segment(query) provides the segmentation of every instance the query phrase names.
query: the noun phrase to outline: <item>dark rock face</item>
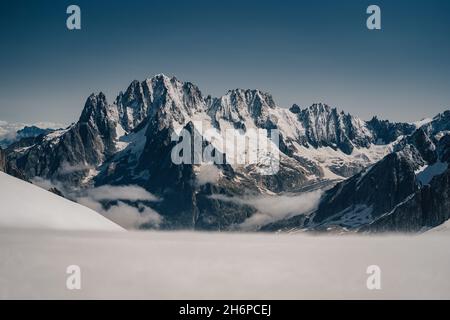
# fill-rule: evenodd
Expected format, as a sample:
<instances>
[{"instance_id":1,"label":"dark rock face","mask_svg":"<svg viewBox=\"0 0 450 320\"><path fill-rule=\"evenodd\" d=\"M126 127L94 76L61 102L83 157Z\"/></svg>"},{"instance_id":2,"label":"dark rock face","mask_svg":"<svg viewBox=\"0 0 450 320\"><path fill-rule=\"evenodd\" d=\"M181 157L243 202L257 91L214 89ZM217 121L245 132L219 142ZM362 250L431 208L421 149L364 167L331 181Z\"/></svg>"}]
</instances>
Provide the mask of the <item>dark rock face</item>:
<instances>
[{"instance_id":1,"label":"dark rock face","mask_svg":"<svg viewBox=\"0 0 450 320\"><path fill-rule=\"evenodd\" d=\"M371 208L371 213L372 217L376 217L384 213L389 211L398 203L414 192L417 188L415 179L414 168L405 156L399 153L394 153L387 156L381 161L365 171L343 182L338 184L333 188L325 193L319 206L311 221L312 225L318 227L325 222L330 225L333 219L337 220L340 218L339 214L353 209L360 204ZM350 227L347 225L341 225L344 227Z\"/></svg>"},{"instance_id":2,"label":"dark rock face","mask_svg":"<svg viewBox=\"0 0 450 320\"><path fill-rule=\"evenodd\" d=\"M367 125L373 134L374 141L377 142L382 141L380 142L389 143L395 141L399 136L412 134L416 128L414 125L406 123L393 123L386 120L381 120L374 116L370 121L367 122Z\"/></svg>"},{"instance_id":3,"label":"dark rock face","mask_svg":"<svg viewBox=\"0 0 450 320\"><path fill-rule=\"evenodd\" d=\"M293 104L290 108L289 110L293 113L295 114L299 114L301 111L300 105L299 107L297 104Z\"/></svg>"},{"instance_id":4,"label":"dark rock face","mask_svg":"<svg viewBox=\"0 0 450 320\"><path fill-rule=\"evenodd\" d=\"M372 223L361 228L359 232L369 232L373 233L386 232L420 232L437 226L443 223L450 218L450 171L448 170L443 174L438 176L433 179L430 185L426 185L395 207L392 211L376 220Z\"/></svg>"},{"instance_id":5,"label":"dark rock face","mask_svg":"<svg viewBox=\"0 0 450 320\"><path fill-rule=\"evenodd\" d=\"M415 146L424 160L429 163L434 163L437 159L436 147L432 141L422 128L417 129L409 138L409 143Z\"/></svg>"},{"instance_id":6,"label":"dark rock face","mask_svg":"<svg viewBox=\"0 0 450 320\"><path fill-rule=\"evenodd\" d=\"M429 170L427 174L431 176L430 182L420 186L420 188L397 204L392 210L388 211L380 217L369 224L361 227L359 231L364 232L420 232L438 226L450 218L450 187L449 183L450 173L448 169L443 172L436 170L436 166L441 167L448 168L450 141L449 135L445 133L436 139L436 134L442 132L436 129L448 128L442 119L450 120L450 119L439 115L429 124L424 127L420 128L409 137L408 141L415 146L422 157L428 166L424 171ZM435 134L431 139L427 134Z\"/></svg>"},{"instance_id":7,"label":"dark rock face","mask_svg":"<svg viewBox=\"0 0 450 320\"><path fill-rule=\"evenodd\" d=\"M437 143L436 151L438 159L439 159L443 162L445 162L449 163L450 161L450 135L444 135Z\"/></svg>"},{"instance_id":8,"label":"dark rock face","mask_svg":"<svg viewBox=\"0 0 450 320\"><path fill-rule=\"evenodd\" d=\"M416 129L411 135L404 138L395 146L395 150L399 151L411 146L413 146L418 152L420 156L425 162L430 163L434 163L437 159L436 147L435 143L437 142L435 138L428 135L425 131L423 127Z\"/></svg>"},{"instance_id":9,"label":"dark rock face","mask_svg":"<svg viewBox=\"0 0 450 320\"><path fill-rule=\"evenodd\" d=\"M6 162L6 155L4 151L0 148L0 171L1 171L5 172Z\"/></svg>"},{"instance_id":10,"label":"dark rock face","mask_svg":"<svg viewBox=\"0 0 450 320\"><path fill-rule=\"evenodd\" d=\"M15 166L8 163L7 158L7 150L4 150L0 148L0 171L2 171L8 174L23 180L28 181L27 177L19 170Z\"/></svg>"}]
</instances>

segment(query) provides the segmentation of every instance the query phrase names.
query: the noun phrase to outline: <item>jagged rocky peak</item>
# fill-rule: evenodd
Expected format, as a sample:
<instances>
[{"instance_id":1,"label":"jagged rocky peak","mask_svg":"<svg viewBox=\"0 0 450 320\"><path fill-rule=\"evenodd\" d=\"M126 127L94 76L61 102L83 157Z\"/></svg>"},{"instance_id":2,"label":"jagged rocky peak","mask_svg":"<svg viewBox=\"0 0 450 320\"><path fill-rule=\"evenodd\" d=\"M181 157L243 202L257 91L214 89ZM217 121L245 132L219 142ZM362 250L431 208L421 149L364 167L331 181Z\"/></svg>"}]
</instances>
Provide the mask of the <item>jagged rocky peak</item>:
<instances>
[{"instance_id":1,"label":"jagged rocky peak","mask_svg":"<svg viewBox=\"0 0 450 320\"><path fill-rule=\"evenodd\" d=\"M255 89L252 90L248 89L246 90L240 89L229 90L226 97L228 97L231 104L236 107L242 107L247 108L250 114L254 115L258 115L266 108L275 108L276 105L271 94Z\"/></svg>"},{"instance_id":2,"label":"jagged rocky peak","mask_svg":"<svg viewBox=\"0 0 450 320\"><path fill-rule=\"evenodd\" d=\"M104 118L108 116L108 104L105 95L101 92L98 94L92 93L87 99L83 110L79 119L79 122L88 122L92 120L96 120L100 118Z\"/></svg>"},{"instance_id":3,"label":"jagged rocky peak","mask_svg":"<svg viewBox=\"0 0 450 320\"><path fill-rule=\"evenodd\" d=\"M117 116L114 109L109 106L106 97L101 91L99 94L92 94L88 97L78 122L79 125L88 124L90 127L95 128L105 137L112 139L114 139L116 135Z\"/></svg>"},{"instance_id":4,"label":"jagged rocky peak","mask_svg":"<svg viewBox=\"0 0 450 320\"><path fill-rule=\"evenodd\" d=\"M211 117L217 121L221 119L233 122L237 126L242 125L242 127L247 120L252 119L258 125L265 123L269 115L269 110L277 108L272 96L269 94L256 89L250 90L238 89L234 89L228 91L225 95L219 98L210 99L208 113Z\"/></svg>"},{"instance_id":5,"label":"jagged rocky peak","mask_svg":"<svg viewBox=\"0 0 450 320\"><path fill-rule=\"evenodd\" d=\"M325 125L332 123L337 123L342 122L347 119L352 121L355 124L363 126L365 122L360 119L349 114L345 114L344 111L338 111L338 109L330 106L324 103L315 103L310 106L302 110L298 110L299 115L303 121L308 122L308 121L317 125ZM297 109L299 108L296 104L291 108Z\"/></svg>"},{"instance_id":6,"label":"jagged rocky peak","mask_svg":"<svg viewBox=\"0 0 450 320\"><path fill-rule=\"evenodd\" d=\"M148 90L145 91L145 87L140 81L134 80L129 86L125 92L125 93L120 92L117 98L115 103L117 106L118 114L120 119L120 123L124 130L129 131L133 130L136 127L146 118L147 114L148 107L146 95L148 95Z\"/></svg>"},{"instance_id":7,"label":"jagged rocky peak","mask_svg":"<svg viewBox=\"0 0 450 320\"><path fill-rule=\"evenodd\" d=\"M413 124L407 123L403 123L391 122L387 120L382 120L375 116L371 120L367 122L367 126L372 132L374 136L374 142L378 144L387 144L395 141L398 137L411 134L417 127Z\"/></svg>"},{"instance_id":8,"label":"jagged rocky peak","mask_svg":"<svg viewBox=\"0 0 450 320\"><path fill-rule=\"evenodd\" d=\"M445 162L450 162L450 133L446 133L448 134L443 134L440 138L437 143L437 156L440 161Z\"/></svg>"},{"instance_id":9,"label":"jagged rocky peak","mask_svg":"<svg viewBox=\"0 0 450 320\"><path fill-rule=\"evenodd\" d=\"M324 103L313 103L312 105L305 109L305 112L308 112L312 114L317 115L325 113L328 114L332 112L337 113L337 109L335 108L333 108L328 105Z\"/></svg>"},{"instance_id":10,"label":"jagged rocky peak","mask_svg":"<svg viewBox=\"0 0 450 320\"><path fill-rule=\"evenodd\" d=\"M182 112L186 112L186 114L191 115L197 110L205 111L205 101L199 88L190 82L184 82L180 81L175 77L170 78L162 74L159 74L152 78L145 81L150 89L152 94L153 100L155 107L169 108L167 110L176 111L173 109L178 108Z\"/></svg>"},{"instance_id":11,"label":"jagged rocky peak","mask_svg":"<svg viewBox=\"0 0 450 320\"><path fill-rule=\"evenodd\" d=\"M364 121L349 114L345 114L343 111L339 112L336 108L333 108L326 104L320 103L316 103L311 106L298 112L298 118L305 129L305 134L308 141L312 146L317 147L328 146L336 149L337 148L348 154L352 152L354 147L368 147L373 140L373 135L367 127Z\"/></svg>"},{"instance_id":12,"label":"jagged rocky peak","mask_svg":"<svg viewBox=\"0 0 450 320\"><path fill-rule=\"evenodd\" d=\"M301 111L301 107L296 104L293 104L290 108L289 110L293 113L295 114L299 114Z\"/></svg>"},{"instance_id":13,"label":"jagged rocky peak","mask_svg":"<svg viewBox=\"0 0 450 320\"><path fill-rule=\"evenodd\" d=\"M423 129L424 128L419 128L410 136L408 140L410 144L414 145L417 150L419 151L423 159L430 163L434 163L437 159L437 156L435 152L436 148L435 144L433 142Z\"/></svg>"},{"instance_id":14,"label":"jagged rocky peak","mask_svg":"<svg viewBox=\"0 0 450 320\"><path fill-rule=\"evenodd\" d=\"M183 125L187 120L197 112L201 112L206 110L206 103L199 88L190 82L183 82L174 77L169 77L163 74L159 74L140 82L135 80L130 85L125 93L120 93L116 100L116 103L122 127L127 131L131 131L142 123L146 119L150 116L150 120L156 122L165 127L173 120Z\"/></svg>"}]
</instances>

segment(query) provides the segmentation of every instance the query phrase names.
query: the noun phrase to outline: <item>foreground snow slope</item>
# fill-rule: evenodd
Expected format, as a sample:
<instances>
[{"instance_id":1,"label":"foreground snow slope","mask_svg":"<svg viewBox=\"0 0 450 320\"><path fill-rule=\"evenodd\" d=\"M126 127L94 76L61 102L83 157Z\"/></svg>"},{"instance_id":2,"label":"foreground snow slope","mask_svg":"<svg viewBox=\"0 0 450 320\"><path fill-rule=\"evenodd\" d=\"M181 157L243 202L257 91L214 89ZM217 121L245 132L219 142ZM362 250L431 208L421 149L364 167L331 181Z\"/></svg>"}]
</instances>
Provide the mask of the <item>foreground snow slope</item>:
<instances>
[{"instance_id":1,"label":"foreground snow slope","mask_svg":"<svg viewBox=\"0 0 450 320\"><path fill-rule=\"evenodd\" d=\"M450 234L450 220L449 220L444 223L432 229L428 230L425 234L429 234L436 233L444 234L445 233Z\"/></svg>"},{"instance_id":2,"label":"foreground snow slope","mask_svg":"<svg viewBox=\"0 0 450 320\"><path fill-rule=\"evenodd\" d=\"M0 227L5 228L21 228L55 229L68 230L94 230L117 231L124 229L92 210L73 202L63 198L29 183L0 172Z\"/></svg>"},{"instance_id":3,"label":"foreground snow slope","mask_svg":"<svg viewBox=\"0 0 450 320\"><path fill-rule=\"evenodd\" d=\"M29 298L98 299L119 298L132 299L280 299L317 298L340 299L346 298L387 299L409 298L440 299L450 299L450 236L437 234L416 236L387 236L379 237L357 236L310 236L298 234L249 234L170 232L118 232L30 231L26 233L13 230L0 230L0 298ZM67 270L68 265L78 265L81 269L81 290L66 290ZM368 276L367 267L371 265L378 265L381 270L381 290L368 290L366 284Z\"/></svg>"}]
</instances>

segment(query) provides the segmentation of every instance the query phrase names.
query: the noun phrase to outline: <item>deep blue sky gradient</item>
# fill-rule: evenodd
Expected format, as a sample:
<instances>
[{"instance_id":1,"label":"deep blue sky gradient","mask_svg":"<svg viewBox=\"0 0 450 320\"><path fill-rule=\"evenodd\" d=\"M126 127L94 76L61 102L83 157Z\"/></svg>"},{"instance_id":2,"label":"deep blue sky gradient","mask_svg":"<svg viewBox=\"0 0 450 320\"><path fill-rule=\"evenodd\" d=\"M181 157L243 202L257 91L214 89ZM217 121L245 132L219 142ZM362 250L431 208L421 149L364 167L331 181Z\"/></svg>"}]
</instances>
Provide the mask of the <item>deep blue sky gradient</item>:
<instances>
[{"instance_id":1,"label":"deep blue sky gradient","mask_svg":"<svg viewBox=\"0 0 450 320\"><path fill-rule=\"evenodd\" d=\"M276 102L285 108L295 103L305 107L315 102L324 102L366 119L374 115L394 120L411 121L430 116L450 107L450 0L413 1L317 0L299 1L214 0L130 1L83 0L75 1L19 1L1 1L0 34L0 120L24 122L50 121L68 123L77 120L87 96L92 92L104 91L110 101L134 79L142 80L160 72L197 84L204 94L219 96L233 88L258 88L272 93ZM382 11L382 31L369 31L366 27L366 9L369 4L378 4ZM66 30L66 7L71 4L79 4L82 14L82 31Z\"/></svg>"}]
</instances>

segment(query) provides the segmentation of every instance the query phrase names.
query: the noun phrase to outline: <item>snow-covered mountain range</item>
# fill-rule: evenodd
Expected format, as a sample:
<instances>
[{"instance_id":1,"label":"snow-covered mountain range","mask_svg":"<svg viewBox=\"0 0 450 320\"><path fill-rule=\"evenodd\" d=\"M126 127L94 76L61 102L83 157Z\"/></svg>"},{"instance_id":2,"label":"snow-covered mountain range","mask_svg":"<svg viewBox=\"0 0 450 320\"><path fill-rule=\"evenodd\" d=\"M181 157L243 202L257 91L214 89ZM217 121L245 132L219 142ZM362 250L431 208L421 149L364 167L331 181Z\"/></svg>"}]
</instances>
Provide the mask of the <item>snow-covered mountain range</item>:
<instances>
[{"instance_id":1,"label":"snow-covered mountain range","mask_svg":"<svg viewBox=\"0 0 450 320\"><path fill-rule=\"evenodd\" d=\"M0 152L0 168L8 173L41 185L72 200L80 201L105 214L111 209L123 205L134 209L138 216L150 212L159 219L144 220L138 227L145 228L222 230L239 229L244 225L265 230L328 230L333 229L369 231L393 230L416 231L435 226L445 221L450 204L441 199L446 188L448 131L450 126L450 112L445 112L428 121L413 124L388 122L374 117L369 122L320 103L303 108L295 105L288 109L279 107L270 94L257 90L232 89L221 97L204 96L195 84L160 74L141 82L135 81L110 104L102 93L89 95L78 121L66 128L19 140ZM277 129L279 133L279 171L272 175L258 174L258 165L227 162L223 164L173 164L171 153L176 143L172 138L183 129L202 136L204 146L210 145L227 159L233 150L219 145L205 130L213 128L222 134L228 129L238 129L245 133L254 129ZM153 196L144 198L110 196L86 202L92 191L135 187ZM319 192L317 204L296 206L298 198ZM425 204L439 203L440 207Z\"/></svg>"}]
</instances>

